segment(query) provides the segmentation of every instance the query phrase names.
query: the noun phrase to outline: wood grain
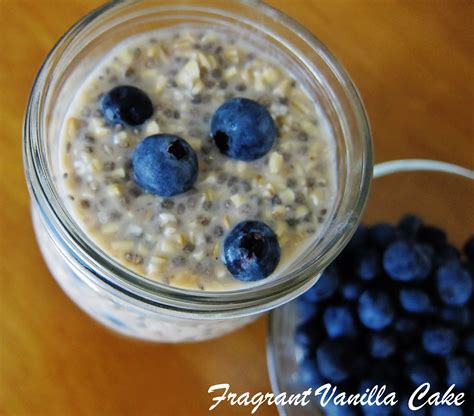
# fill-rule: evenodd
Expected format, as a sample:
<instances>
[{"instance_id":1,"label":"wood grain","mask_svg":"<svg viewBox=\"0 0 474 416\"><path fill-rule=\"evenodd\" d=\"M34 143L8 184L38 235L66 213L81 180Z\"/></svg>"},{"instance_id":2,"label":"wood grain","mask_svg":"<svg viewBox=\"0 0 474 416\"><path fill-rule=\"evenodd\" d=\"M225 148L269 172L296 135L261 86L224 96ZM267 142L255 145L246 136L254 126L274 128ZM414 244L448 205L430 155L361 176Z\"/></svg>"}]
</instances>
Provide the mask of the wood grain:
<instances>
[{"instance_id":1,"label":"wood grain","mask_svg":"<svg viewBox=\"0 0 474 416\"><path fill-rule=\"evenodd\" d=\"M22 171L21 148L22 120L28 93L37 70L48 51L60 35L81 16L101 3L95 0L0 0L0 105L1 161L0 184L1 199L0 374L0 413L6 415L207 415L210 400L207 390L209 385L228 381L236 391L270 391L265 355L265 318L239 332L213 341L191 345L155 345L131 341L111 334L83 314L61 291L50 276L37 249L29 216L29 200ZM272 0L272 4L286 12L311 30L331 49L351 74L363 97L371 120L377 161L406 157L421 157L446 160L474 168L472 28L473 2L466 1L318 0ZM434 219L446 220L459 241L474 229L470 207L474 207L474 195L465 183L425 180L413 185L411 180L404 181L405 191L396 193L402 199L414 198L421 210ZM388 206L386 197L373 197L368 210L371 219L396 216L396 207ZM248 410L221 406L214 413L218 415L248 415ZM257 415L277 415L276 408L262 406ZM398 182L393 182L390 186L396 189Z\"/></svg>"}]
</instances>

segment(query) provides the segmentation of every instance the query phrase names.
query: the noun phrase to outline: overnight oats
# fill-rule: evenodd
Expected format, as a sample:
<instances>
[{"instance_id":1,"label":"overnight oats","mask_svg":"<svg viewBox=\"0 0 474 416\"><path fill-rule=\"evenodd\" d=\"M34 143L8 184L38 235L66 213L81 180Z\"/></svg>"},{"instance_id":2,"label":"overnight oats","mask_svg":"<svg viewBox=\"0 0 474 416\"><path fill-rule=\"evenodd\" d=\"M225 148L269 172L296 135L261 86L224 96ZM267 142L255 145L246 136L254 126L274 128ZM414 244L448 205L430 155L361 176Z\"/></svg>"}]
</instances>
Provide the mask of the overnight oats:
<instances>
[{"instance_id":1,"label":"overnight oats","mask_svg":"<svg viewBox=\"0 0 474 416\"><path fill-rule=\"evenodd\" d=\"M113 49L78 91L67 114L62 134L60 150L64 194L76 219L101 248L125 266L148 278L174 286L200 290L223 290L232 289L275 273L323 227L326 214L332 209L335 190L335 149L331 133L315 102L293 74L263 47L258 49L237 34L182 27L171 31L151 32L129 40ZM273 236L275 244L267 247L264 229ZM241 244L240 253L229 254L230 246ZM241 223L240 231L231 231Z\"/></svg>"},{"instance_id":2,"label":"overnight oats","mask_svg":"<svg viewBox=\"0 0 474 416\"><path fill-rule=\"evenodd\" d=\"M145 0L136 2L109 3L84 18L66 33L45 61L32 90L25 120L24 148L25 168L32 200L32 218L38 242L49 269L63 289L86 313L118 333L146 340L170 342L198 341L222 335L238 328L307 290L350 238L366 200L372 167L370 134L361 101L346 74L316 39L281 13L259 2L189 0L186 5Z\"/></svg>"}]
</instances>

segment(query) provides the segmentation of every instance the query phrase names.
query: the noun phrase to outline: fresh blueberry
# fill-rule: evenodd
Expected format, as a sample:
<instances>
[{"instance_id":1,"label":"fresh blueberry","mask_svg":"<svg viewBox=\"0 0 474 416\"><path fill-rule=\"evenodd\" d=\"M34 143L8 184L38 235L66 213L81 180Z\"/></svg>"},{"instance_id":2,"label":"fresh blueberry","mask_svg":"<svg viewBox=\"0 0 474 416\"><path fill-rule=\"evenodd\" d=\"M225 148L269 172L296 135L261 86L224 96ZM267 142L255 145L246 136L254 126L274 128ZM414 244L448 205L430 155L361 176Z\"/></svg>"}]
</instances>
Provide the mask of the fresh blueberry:
<instances>
[{"instance_id":1,"label":"fresh blueberry","mask_svg":"<svg viewBox=\"0 0 474 416\"><path fill-rule=\"evenodd\" d=\"M464 328L468 327L471 323L471 312L467 306L459 307L451 307L447 306L442 308L440 312L440 316L443 322L447 323L450 327Z\"/></svg>"},{"instance_id":2,"label":"fresh blueberry","mask_svg":"<svg viewBox=\"0 0 474 416\"><path fill-rule=\"evenodd\" d=\"M388 294L379 290L369 289L363 293L359 299L358 310L360 321L368 328L375 330L380 330L390 325L394 319L395 313L395 309L392 300Z\"/></svg>"},{"instance_id":3,"label":"fresh blueberry","mask_svg":"<svg viewBox=\"0 0 474 416\"><path fill-rule=\"evenodd\" d=\"M369 234L368 229L367 227L361 224L360 223L356 230L351 239L345 248L344 250L344 254L351 253L355 250L358 249L363 246L367 243Z\"/></svg>"},{"instance_id":4,"label":"fresh blueberry","mask_svg":"<svg viewBox=\"0 0 474 416\"><path fill-rule=\"evenodd\" d=\"M405 336L416 331L418 329L418 325L416 321L413 317L407 316L400 316L400 317L396 319L393 326L396 331L404 335Z\"/></svg>"},{"instance_id":5,"label":"fresh blueberry","mask_svg":"<svg viewBox=\"0 0 474 416\"><path fill-rule=\"evenodd\" d=\"M398 227L405 237L410 239L415 238L418 231L423 224L422 220L418 216L411 214L407 214L401 218L398 224Z\"/></svg>"},{"instance_id":6,"label":"fresh blueberry","mask_svg":"<svg viewBox=\"0 0 474 416\"><path fill-rule=\"evenodd\" d=\"M339 339L325 339L319 346L316 352L317 364L320 372L323 377L329 381L335 383L339 383L345 380L350 376L351 370L351 352L347 344Z\"/></svg>"},{"instance_id":7,"label":"fresh blueberry","mask_svg":"<svg viewBox=\"0 0 474 416\"><path fill-rule=\"evenodd\" d=\"M384 254L383 261L384 268L388 275L395 280L402 281L409 281L417 279L423 279L428 276L432 268L432 264L425 250L413 243L401 240L392 243L388 246Z\"/></svg>"},{"instance_id":8,"label":"fresh blueberry","mask_svg":"<svg viewBox=\"0 0 474 416\"><path fill-rule=\"evenodd\" d=\"M413 410L409 408L408 404L409 402L410 396L403 396L399 401L398 405L399 405L398 409L400 414L400 416L425 416L426 414L426 407L422 407L422 408L416 411Z\"/></svg>"},{"instance_id":9,"label":"fresh blueberry","mask_svg":"<svg viewBox=\"0 0 474 416\"><path fill-rule=\"evenodd\" d=\"M324 412L325 416L356 416L358 415L356 407L352 406L348 404L344 405L338 404L334 404L334 402L333 401L329 401L324 407L320 406Z\"/></svg>"},{"instance_id":10,"label":"fresh blueberry","mask_svg":"<svg viewBox=\"0 0 474 416\"><path fill-rule=\"evenodd\" d=\"M372 243L376 246L383 249L396 240L398 235L396 227L390 224L386 223L380 223L374 225L370 227L369 232L369 237Z\"/></svg>"},{"instance_id":11,"label":"fresh blueberry","mask_svg":"<svg viewBox=\"0 0 474 416\"><path fill-rule=\"evenodd\" d=\"M437 253L435 258L437 266L438 265L442 265L449 262L455 261L459 261L461 256L459 250L455 247L449 244L444 245L446 246L440 247L437 251Z\"/></svg>"},{"instance_id":12,"label":"fresh blueberry","mask_svg":"<svg viewBox=\"0 0 474 416\"><path fill-rule=\"evenodd\" d=\"M329 265L323 272L320 277L314 285L314 286L304 293L302 297L308 301L315 302L330 298L334 294L338 288L340 280L339 273L334 265Z\"/></svg>"},{"instance_id":13,"label":"fresh blueberry","mask_svg":"<svg viewBox=\"0 0 474 416\"><path fill-rule=\"evenodd\" d=\"M294 333L294 337L295 343L301 346L311 348L316 344L318 336L315 327L315 321L306 321L298 325Z\"/></svg>"},{"instance_id":14,"label":"fresh blueberry","mask_svg":"<svg viewBox=\"0 0 474 416\"><path fill-rule=\"evenodd\" d=\"M466 255L467 258L472 262L474 262L474 235L472 235L465 243L463 247L463 250Z\"/></svg>"},{"instance_id":15,"label":"fresh blueberry","mask_svg":"<svg viewBox=\"0 0 474 416\"><path fill-rule=\"evenodd\" d=\"M298 381L304 386L316 388L323 384L325 381L321 375L314 359L306 358L299 364L298 373Z\"/></svg>"},{"instance_id":16,"label":"fresh blueberry","mask_svg":"<svg viewBox=\"0 0 474 416\"><path fill-rule=\"evenodd\" d=\"M459 262L449 262L438 269L436 274L438 294L444 303L448 305L463 305L469 300L472 290L472 282L470 274L467 269L462 266Z\"/></svg>"},{"instance_id":17,"label":"fresh blueberry","mask_svg":"<svg viewBox=\"0 0 474 416\"><path fill-rule=\"evenodd\" d=\"M317 312L318 308L316 304L316 303L308 301L301 297L297 299L296 304L297 311L298 315L298 318L300 322L304 322L310 320L314 318Z\"/></svg>"},{"instance_id":18,"label":"fresh blueberry","mask_svg":"<svg viewBox=\"0 0 474 416\"><path fill-rule=\"evenodd\" d=\"M151 101L147 94L138 88L128 85L115 87L102 97L101 102L102 111L107 121L116 124L127 124L131 126L137 126L142 124L153 115L153 106Z\"/></svg>"},{"instance_id":19,"label":"fresh blueberry","mask_svg":"<svg viewBox=\"0 0 474 416\"><path fill-rule=\"evenodd\" d=\"M224 263L232 275L238 279L244 281L253 281L262 279L268 277L276 268L279 262L281 252L277 237L271 228L263 222L255 221L243 221L235 226L225 238L223 252Z\"/></svg>"},{"instance_id":20,"label":"fresh blueberry","mask_svg":"<svg viewBox=\"0 0 474 416\"><path fill-rule=\"evenodd\" d=\"M403 308L408 312L415 313L424 313L429 312L432 308L431 301L427 293L423 291L418 289L405 288L400 290L399 297L400 303Z\"/></svg>"},{"instance_id":21,"label":"fresh blueberry","mask_svg":"<svg viewBox=\"0 0 474 416\"><path fill-rule=\"evenodd\" d=\"M474 372L472 366L472 362L466 358L461 356L456 356L447 358L446 362L447 374L447 384L450 385L455 384L458 389L466 388L468 384L472 382L474 377Z\"/></svg>"},{"instance_id":22,"label":"fresh blueberry","mask_svg":"<svg viewBox=\"0 0 474 416\"><path fill-rule=\"evenodd\" d=\"M220 152L233 159L248 161L257 159L265 155L271 148L277 135L277 129L273 119L267 109L260 104L252 100L244 98L232 98L219 107L212 117L211 124L211 135Z\"/></svg>"},{"instance_id":23,"label":"fresh blueberry","mask_svg":"<svg viewBox=\"0 0 474 416\"><path fill-rule=\"evenodd\" d=\"M469 354L474 356L474 332L472 332L467 334L466 334L463 342L464 350Z\"/></svg>"},{"instance_id":24,"label":"fresh blueberry","mask_svg":"<svg viewBox=\"0 0 474 416\"><path fill-rule=\"evenodd\" d=\"M463 416L463 412L461 408L454 405L441 404L443 405L433 406L431 408L431 416Z\"/></svg>"},{"instance_id":25,"label":"fresh blueberry","mask_svg":"<svg viewBox=\"0 0 474 416\"><path fill-rule=\"evenodd\" d=\"M332 338L347 336L356 336L356 328L354 319L351 311L349 307L345 306L330 306L326 308L323 314L323 320L328 336Z\"/></svg>"},{"instance_id":26,"label":"fresh blueberry","mask_svg":"<svg viewBox=\"0 0 474 416\"><path fill-rule=\"evenodd\" d=\"M160 196L167 197L173 196L184 192L190 189L195 182L198 174L198 163L196 154L190 145L183 139L177 136L161 134L151 136L144 138L136 147L132 156L133 177L135 182L146 191Z\"/></svg>"},{"instance_id":27,"label":"fresh blueberry","mask_svg":"<svg viewBox=\"0 0 474 416\"><path fill-rule=\"evenodd\" d=\"M415 387L417 387L427 382L433 386L438 383L438 375L434 368L428 364L424 363L415 363L407 368L407 377Z\"/></svg>"},{"instance_id":28,"label":"fresh blueberry","mask_svg":"<svg viewBox=\"0 0 474 416\"><path fill-rule=\"evenodd\" d=\"M387 416L393 414L395 410L395 408L391 406L387 406L382 404L379 406L375 404L372 405L368 404L360 405L361 410L363 415L370 416ZM373 379L364 379L359 383L358 393L362 395L363 394L369 395L373 388L378 385L379 389L383 383L379 380ZM387 386L386 394L388 394L394 390Z\"/></svg>"},{"instance_id":29,"label":"fresh blueberry","mask_svg":"<svg viewBox=\"0 0 474 416\"><path fill-rule=\"evenodd\" d=\"M371 280L375 278L379 273L381 269L381 264L380 257L377 251L373 249L366 249L358 251L355 257L354 262L354 269L355 273L360 279L365 280Z\"/></svg>"},{"instance_id":30,"label":"fresh blueberry","mask_svg":"<svg viewBox=\"0 0 474 416\"><path fill-rule=\"evenodd\" d=\"M449 354L454 350L457 345L458 341L457 337L454 331L451 329L443 327L436 327L434 328L429 328L424 330L422 334L422 341L424 349L428 352L435 355L445 356Z\"/></svg>"},{"instance_id":31,"label":"fresh blueberry","mask_svg":"<svg viewBox=\"0 0 474 416\"><path fill-rule=\"evenodd\" d=\"M391 356L395 353L397 344L396 337L392 334L384 334L372 333L369 338L369 350L372 357L377 358L387 358Z\"/></svg>"},{"instance_id":32,"label":"fresh blueberry","mask_svg":"<svg viewBox=\"0 0 474 416\"><path fill-rule=\"evenodd\" d=\"M359 281L354 280L343 284L341 288L342 296L347 300L355 300L359 297L363 290L363 286L362 285Z\"/></svg>"},{"instance_id":33,"label":"fresh blueberry","mask_svg":"<svg viewBox=\"0 0 474 416\"><path fill-rule=\"evenodd\" d=\"M417 239L421 241L425 241L432 244L436 247L441 247L447 244L447 240L446 233L438 227L423 225L418 231L417 235Z\"/></svg>"}]
</instances>

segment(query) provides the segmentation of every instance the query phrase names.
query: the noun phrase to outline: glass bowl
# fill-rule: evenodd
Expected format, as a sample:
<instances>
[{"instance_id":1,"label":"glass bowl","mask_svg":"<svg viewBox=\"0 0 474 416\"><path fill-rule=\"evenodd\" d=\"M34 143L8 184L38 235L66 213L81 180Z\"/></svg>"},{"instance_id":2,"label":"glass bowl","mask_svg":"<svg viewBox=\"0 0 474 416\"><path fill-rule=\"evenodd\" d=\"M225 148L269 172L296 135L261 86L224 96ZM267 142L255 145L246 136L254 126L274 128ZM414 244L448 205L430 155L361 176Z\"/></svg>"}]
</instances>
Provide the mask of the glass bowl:
<instances>
[{"instance_id":1,"label":"glass bowl","mask_svg":"<svg viewBox=\"0 0 474 416\"><path fill-rule=\"evenodd\" d=\"M405 213L412 213L420 216L426 224L436 225L446 230L450 242L458 247L462 246L474 229L474 217L471 210L474 205L474 171L443 162L424 160L403 160L382 163L374 167L374 179L370 193L368 203L362 218L362 223L371 224L382 222L396 223ZM294 331L299 323L296 302L293 301L271 312L269 316L267 346L267 362L272 388L275 395L282 393L292 394L300 393L309 388L298 383L298 364L302 357L294 341ZM323 415L315 401L305 406L277 406L280 416L315 416Z\"/></svg>"}]
</instances>

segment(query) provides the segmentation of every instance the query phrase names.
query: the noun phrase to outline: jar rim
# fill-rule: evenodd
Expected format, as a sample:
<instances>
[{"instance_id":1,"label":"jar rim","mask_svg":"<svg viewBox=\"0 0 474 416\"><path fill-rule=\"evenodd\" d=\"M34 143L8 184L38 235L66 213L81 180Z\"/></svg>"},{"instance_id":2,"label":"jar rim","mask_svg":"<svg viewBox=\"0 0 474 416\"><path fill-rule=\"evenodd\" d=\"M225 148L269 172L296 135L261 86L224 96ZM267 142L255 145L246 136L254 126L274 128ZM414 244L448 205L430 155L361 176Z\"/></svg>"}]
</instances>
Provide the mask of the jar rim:
<instances>
[{"instance_id":1,"label":"jar rim","mask_svg":"<svg viewBox=\"0 0 474 416\"><path fill-rule=\"evenodd\" d=\"M182 289L149 280L120 265L105 253L93 250L85 240L82 231L76 223L65 221L61 213L67 212L59 197L53 198L55 187L51 174L48 170L41 141L44 134L44 121L41 116L50 77L53 73L55 65L78 35L87 30L92 23L118 8L123 8L141 2L135 1L127 4L120 2L108 3L91 12L80 20L61 37L48 55L37 75L30 96L24 122L23 147L25 173L32 198L46 220L49 231L63 243L70 255L86 267L92 279L104 289L113 291L127 298L153 306L160 306L177 313L190 311L204 315L220 313L226 316L263 312L292 299L314 284L319 274L337 255L350 239L359 221L368 196L372 174L373 159L370 127L362 100L353 82L342 66L319 40L304 27L282 12L262 2L251 0L231 0L227 3L256 9L253 19L256 24L259 15L263 15L283 25L294 33L309 47L321 57L335 75L339 84L350 100L350 107L357 122L358 132L363 146L360 177L358 183L359 191L344 229L334 234L326 244L317 264L313 264L297 275L290 271L279 279L273 279L258 286L228 291L198 291ZM193 11L208 10L218 13L222 9L191 5L169 3L168 7Z\"/></svg>"}]
</instances>

